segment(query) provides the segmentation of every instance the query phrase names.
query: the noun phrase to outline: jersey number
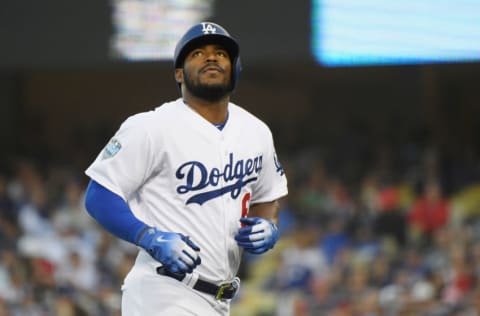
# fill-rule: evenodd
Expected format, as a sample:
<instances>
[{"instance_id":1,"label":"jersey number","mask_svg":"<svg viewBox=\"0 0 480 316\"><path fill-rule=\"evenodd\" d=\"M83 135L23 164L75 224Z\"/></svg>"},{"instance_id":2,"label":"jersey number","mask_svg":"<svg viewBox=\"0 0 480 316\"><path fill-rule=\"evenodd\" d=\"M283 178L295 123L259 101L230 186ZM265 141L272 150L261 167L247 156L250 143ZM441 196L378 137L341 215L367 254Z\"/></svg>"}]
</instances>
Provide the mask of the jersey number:
<instances>
[{"instance_id":1,"label":"jersey number","mask_svg":"<svg viewBox=\"0 0 480 316\"><path fill-rule=\"evenodd\" d=\"M242 201L242 210L241 217L247 217L249 209L249 204L251 196L251 194L250 193L246 193L243 198ZM247 225L243 224L241 226L243 227Z\"/></svg>"}]
</instances>

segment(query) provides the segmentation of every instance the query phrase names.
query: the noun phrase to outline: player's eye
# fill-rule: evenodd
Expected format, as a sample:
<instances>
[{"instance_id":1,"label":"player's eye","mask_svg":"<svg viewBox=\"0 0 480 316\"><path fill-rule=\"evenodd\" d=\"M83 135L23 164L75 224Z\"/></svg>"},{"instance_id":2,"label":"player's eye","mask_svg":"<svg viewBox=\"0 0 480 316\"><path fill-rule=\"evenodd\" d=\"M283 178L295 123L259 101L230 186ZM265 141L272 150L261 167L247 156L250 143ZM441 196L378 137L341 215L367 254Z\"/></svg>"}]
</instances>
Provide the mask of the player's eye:
<instances>
[{"instance_id":1,"label":"player's eye","mask_svg":"<svg viewBox=\"0 0 480 316\"><path fill-rule=\"evenodd\" d=\"M228 57L228 53L226 51L222 50L218 51L217 52L217 56L223 57L227 58L225 57Z\"/></svg>"},{"instance_id":2,"label":"player's eye","mask_svg":"<svg viewBox=\"0 0 480 316\"><path fill-rule=\"evenodd\" d=\"M193 57L197 57L202 55L204 53L200 50L196 50L192 52L191 55Z\"/></svg>"}]
</instances>

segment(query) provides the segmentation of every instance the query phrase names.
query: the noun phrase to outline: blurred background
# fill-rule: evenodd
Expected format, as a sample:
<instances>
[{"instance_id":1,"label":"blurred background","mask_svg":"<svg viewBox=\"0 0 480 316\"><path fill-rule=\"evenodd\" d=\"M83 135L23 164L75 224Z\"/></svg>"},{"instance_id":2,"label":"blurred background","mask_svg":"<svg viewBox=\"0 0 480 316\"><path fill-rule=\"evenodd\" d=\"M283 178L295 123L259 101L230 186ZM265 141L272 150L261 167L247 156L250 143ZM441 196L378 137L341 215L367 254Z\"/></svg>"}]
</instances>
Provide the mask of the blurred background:
<instances>
[{"instance_id":1,"label":"blurred background","mask_svg":"<svg viewBox=\"0 0 480 316\"><path fill-rule=\"evenodd\" d=\"M241 269L242 287L232 306L232 316L296 315L358 316L403 315L480 315L480 55L480 2L474 0L444 1L360 1L347 0L273 1L157 0L3 1L0 13L0 315L120 315L120 286L136 255L136 249L104 232L84 211L83 196L88 179L83 173L127 116L149 110L179 96L173 77L172 57L175 42L191 24L207 19L225 26L240 44L243 70L233 101L256 114L272 128L279 157L288 177L290 195L282 203L280 241L272 251L261 257L245 256Z\"/></svg>"}]
</instances>

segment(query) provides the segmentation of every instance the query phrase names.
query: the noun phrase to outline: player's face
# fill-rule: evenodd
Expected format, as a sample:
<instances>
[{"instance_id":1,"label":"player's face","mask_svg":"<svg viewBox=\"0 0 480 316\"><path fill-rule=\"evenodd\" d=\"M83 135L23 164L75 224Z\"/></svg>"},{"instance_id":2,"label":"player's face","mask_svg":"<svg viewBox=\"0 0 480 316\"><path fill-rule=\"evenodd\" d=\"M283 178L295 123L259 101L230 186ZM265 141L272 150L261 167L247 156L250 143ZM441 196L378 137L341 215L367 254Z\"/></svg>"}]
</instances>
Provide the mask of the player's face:
<instances>
[{"instance_id":1,"label":"player's face","mask_svg":"<svg viewBox=\"0 0 480 316\"><path fill-rule=\"evenodd\" d=\"M195 96L206 99L210 101L216 101L221 99L231 92L231 62L229 54L222 46L211 44L207 44L194 49L186 56L182 73L183 78L183 82L188 90Z\"/></svg>"}]
</instances>

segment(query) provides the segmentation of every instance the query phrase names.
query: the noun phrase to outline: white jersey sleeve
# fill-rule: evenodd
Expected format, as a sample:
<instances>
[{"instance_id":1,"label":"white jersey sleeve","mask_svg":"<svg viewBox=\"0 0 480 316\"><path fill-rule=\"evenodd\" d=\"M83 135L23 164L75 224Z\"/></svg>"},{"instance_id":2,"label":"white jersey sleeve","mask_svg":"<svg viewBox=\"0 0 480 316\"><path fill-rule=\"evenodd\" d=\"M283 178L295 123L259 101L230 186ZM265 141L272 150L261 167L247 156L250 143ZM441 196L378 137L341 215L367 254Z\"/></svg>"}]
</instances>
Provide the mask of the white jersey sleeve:
<instances>
[{"instance_id":1,"label":"white jersey sleeve","mask_svg":"<svg viewBox=\"0 0 480 316\"><path fill-rule=\"evenodd\" d=\"M126 200L136 189L142 185L145 181L154 171L154 156L152 153L152 140L145 127L146 112L131 117L126 120L93 162L85 172L89 177Z\"/></svg>"}]
</instances>

